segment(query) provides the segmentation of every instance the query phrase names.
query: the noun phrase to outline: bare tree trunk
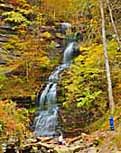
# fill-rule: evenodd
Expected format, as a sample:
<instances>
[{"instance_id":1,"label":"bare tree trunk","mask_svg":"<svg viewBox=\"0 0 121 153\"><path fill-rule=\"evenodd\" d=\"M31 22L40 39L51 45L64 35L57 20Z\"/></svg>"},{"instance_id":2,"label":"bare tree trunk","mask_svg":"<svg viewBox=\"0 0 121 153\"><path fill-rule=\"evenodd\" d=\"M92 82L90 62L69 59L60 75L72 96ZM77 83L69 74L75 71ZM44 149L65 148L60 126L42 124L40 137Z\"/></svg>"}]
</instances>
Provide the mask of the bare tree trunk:
<instances>
[{"instance_id":1,"label":"bare tree trunk","mask_svg":"<svg viewBox=\"0 0 121 153\"><path fill-rule=\"evenodd\" d=\"M112 25L113 28L116 35L116 37L118 44L120 50L121 48L121 44L118 33L115 23L113 17L112 13L112 9L111 9L109 0L106 0L107 2L108 7L111 21Z\"/></svg>"},{"instance_id":2,"label":"bare tree trunk","mask_svg":"<svg viewBox=\"0 0 121 153\"><path fill-rule=\"evenodd\" d=\"M103 4L103 0L99 0L100 2L100 7L102 22L102 36L103 46L104 54L105 64L106 72L108 87L108 92L109 100L109 104L111 112L112 115L114 112L114 103L112 89L112 84L111 80L110 71L109 63L107 49L106 37L105 28L105 20L104 13Z\"/></svg>"},{"instance_id":3,"label":"bare tree trunk","mask_svg":"<svg viewBox=\"0 0 121 153\"><path fill-rule=\"evenodd\" d=\"M26 70L26 80L28 83L29 79L29 64L27 60L27 58L25 62Z\"/></svg>"}]
</instances>

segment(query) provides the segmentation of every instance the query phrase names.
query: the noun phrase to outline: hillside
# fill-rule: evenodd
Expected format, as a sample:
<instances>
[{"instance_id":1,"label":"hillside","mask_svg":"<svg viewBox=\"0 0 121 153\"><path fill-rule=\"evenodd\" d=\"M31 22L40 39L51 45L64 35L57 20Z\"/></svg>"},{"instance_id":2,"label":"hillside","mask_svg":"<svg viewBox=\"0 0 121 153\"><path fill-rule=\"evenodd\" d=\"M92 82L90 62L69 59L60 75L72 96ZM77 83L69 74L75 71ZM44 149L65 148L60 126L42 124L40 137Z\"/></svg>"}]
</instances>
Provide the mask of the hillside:
<instances>
[{"instance_id":1,"label":"hillside","mask_svg":"<svg viewBox=\"0 0 121 153\"><path fill-rule=\"evenodd\" d=\"M51 0L46 1L40 0L0 0L0 11L1 15L0 20L0 151L5 153L10 152L40 152L65 153L82 152L92 153L101 152L110 153L118 153L121 149L120 137L121 137L120 121L121 115L120 111L121 105L121 31L121 14L120 12L121 2L116 0L97 1L91 0L57 0L59 1ZM109 118L113 115L114 123L114 130L109 123ZM114 113L111 112L111 95L114 100ZM64 144L59 144L59 137L61 134ZM108 58L109 71L107 71L105 64ZM107 53L107 59L105 55L105 50Z\"/></svg>"}]
</instances>

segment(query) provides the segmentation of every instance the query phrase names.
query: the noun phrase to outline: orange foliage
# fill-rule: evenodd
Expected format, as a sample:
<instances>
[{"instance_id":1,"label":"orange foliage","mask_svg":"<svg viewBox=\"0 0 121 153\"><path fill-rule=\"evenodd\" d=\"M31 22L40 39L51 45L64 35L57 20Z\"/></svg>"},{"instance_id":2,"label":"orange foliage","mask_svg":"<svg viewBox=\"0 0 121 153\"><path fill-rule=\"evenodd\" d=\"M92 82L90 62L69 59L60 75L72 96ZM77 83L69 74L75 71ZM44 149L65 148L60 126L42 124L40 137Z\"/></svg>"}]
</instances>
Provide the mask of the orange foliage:
<instances>
[{"instance_id":1,"label":"orange foliage","mask_svg":"<svg viewBox=\"0 0 121 153\"><path fill-rule=\"evenodd\" d=\"M8 0L8 3L13 5L16 6L19 4L18 0Z\"/></svg>"},{"instance_id":2,"label":"orange foliage","mask_svg":"<svg viewBox=\"0 0 121 153\"><path fill-rule=\"evenodd\" d=\"M27 2L23 0L7 0L8 3L14 6L20 6L25 3Z\"/></svg>"},{"instance_id":3,"label":"orange foliage","mask_svg":"<svg viewBox=\"0 0 121 153\"><path fill-rule=\"evenodd\" d=\"M29 121L28 120L24 114L22 114L22 110L23 112L26 111L21 109L17 109L15 103L11 102L6 100L7 101L0 101L0 124L2 128L1 130L0 128L0 134L6 136L4 135L8 136L14 134L15 136L17 132L21 133L22 135L25 131L26 133L26 128Z\"/></svg>"}]
</instances>

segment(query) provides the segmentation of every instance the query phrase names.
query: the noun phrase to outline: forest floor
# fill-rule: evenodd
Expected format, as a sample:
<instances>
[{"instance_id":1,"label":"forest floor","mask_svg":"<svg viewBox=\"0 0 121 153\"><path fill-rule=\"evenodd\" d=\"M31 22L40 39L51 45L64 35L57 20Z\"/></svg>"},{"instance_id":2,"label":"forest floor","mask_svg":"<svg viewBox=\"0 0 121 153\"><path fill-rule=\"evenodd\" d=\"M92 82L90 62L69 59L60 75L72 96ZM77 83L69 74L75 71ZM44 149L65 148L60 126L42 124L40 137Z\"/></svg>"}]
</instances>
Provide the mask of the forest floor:
<instances>
[{"instance_id":1,"label":"forest floor","mask_svg":"<svg viewBox=\"0 0 121 153\"><path fill-rule=\"evenodd\" d=\"M116 111L114 115L115 129L113 130L110 129L109 123L107 115L89 126L88 128L90 132L82 132L76 136L72 134L65 136L63 139L63 143L65 144L59 144L59 140L58 138L42 137L35 138L33 137L29 139L28 138L22 147L21 145L21 151L22 153L26 150L32 151L36 153L38 152L47 153L121 153L121 140L120 142L121 134L121 128L120 117L121 119L120 106ZM97 126L101 125L100 126L100 127Z\"/></svg>"},{"instance_id":2,"label":"forest floor","mask_svg":"<svg viewBox=\"0 0 121 153\"><path fill-rule=\"evenodd\" d=\"M38 152L40 151L44 153L82 153L120 153L121 149L120 151L121 148L118 148L121 146L120 141L115 141L118 139L120 139L120 134L118 130L114 131L98 131L91 134L88 134L82 133L80 136L71 138L64 138L65 144L61 145L58 144L58 142L57 138L53 139L54 138L47 138L42 137L36 139L32 139L28 140L31 141L27 144L23 146L23 150L27 150L26 151L29 149L33 151L34 152Z\"/></svg>"}]
</instances>

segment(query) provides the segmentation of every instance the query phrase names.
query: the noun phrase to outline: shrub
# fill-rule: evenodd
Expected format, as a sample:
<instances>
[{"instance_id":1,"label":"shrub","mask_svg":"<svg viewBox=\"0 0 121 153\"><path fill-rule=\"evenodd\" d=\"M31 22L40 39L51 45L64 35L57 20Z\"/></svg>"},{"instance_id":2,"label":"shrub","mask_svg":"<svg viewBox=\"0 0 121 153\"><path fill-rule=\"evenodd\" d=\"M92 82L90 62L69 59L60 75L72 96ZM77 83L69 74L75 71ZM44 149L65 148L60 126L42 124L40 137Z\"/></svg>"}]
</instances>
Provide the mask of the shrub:
<instances>
[{"instance_id":1,"label":"shrub","mask_svg":"<svg viewBox=\"0 0 121 153\"><path fill-rule=\"evenodd\" d=\"M29 123L28 112L25 108L18 108L17 109L16 104L11 101L5 100L7 101L0 101L0 134L1 138L3 138L8 139L13 136L17 138L21 142L23 141L27 134L29 134L28 127Z\"/></svg>"}]
</instances>

